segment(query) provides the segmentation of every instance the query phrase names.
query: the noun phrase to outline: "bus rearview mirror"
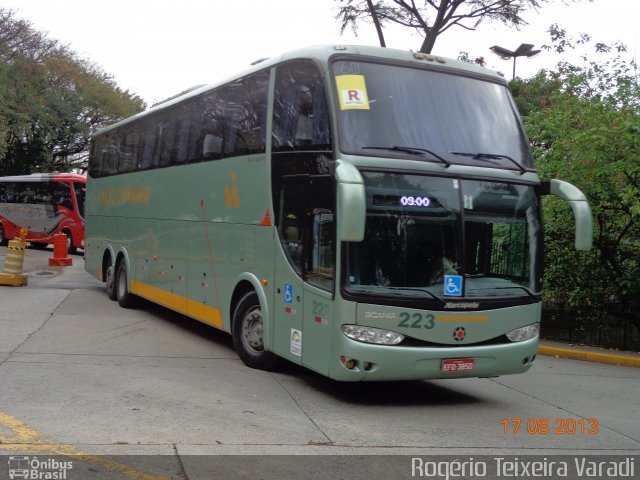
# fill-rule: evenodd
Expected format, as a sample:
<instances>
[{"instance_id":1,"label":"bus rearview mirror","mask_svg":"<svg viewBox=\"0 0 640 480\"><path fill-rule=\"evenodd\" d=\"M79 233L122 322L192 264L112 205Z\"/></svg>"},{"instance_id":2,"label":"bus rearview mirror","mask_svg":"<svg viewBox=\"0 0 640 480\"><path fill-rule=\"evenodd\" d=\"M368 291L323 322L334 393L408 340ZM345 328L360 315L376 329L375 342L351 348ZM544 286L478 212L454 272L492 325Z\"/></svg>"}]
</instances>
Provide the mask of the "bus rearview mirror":
<instances>
[{"instance_id":1,"label":"bus rearview mirror","mask_svg":"<svg viewBox=\"0 0 640 480\"><path fill-rule=\"evenodd\" d=\"M542 181L542 194L558 196L568 202L572 210L575 220L575 248L578 250L588 250L592 248L593 228L592 212L586 197L582 191L573 185L567 182L555 179Z\"/></svg>"},{"instance_id":2,"label":"bus rearview mirror","mask_svg":"<svg viewBox=\"0 0 640 480\"><path fill-rule=\"evenodd\" d=\"M336 163L335 176L337 184L337 223L339 239L342 241L348 241L357 242L362 241L364 237L366 214L366 196L364 182L357 168L350 163L338 160Z\"/></svg>"}]
</instances>

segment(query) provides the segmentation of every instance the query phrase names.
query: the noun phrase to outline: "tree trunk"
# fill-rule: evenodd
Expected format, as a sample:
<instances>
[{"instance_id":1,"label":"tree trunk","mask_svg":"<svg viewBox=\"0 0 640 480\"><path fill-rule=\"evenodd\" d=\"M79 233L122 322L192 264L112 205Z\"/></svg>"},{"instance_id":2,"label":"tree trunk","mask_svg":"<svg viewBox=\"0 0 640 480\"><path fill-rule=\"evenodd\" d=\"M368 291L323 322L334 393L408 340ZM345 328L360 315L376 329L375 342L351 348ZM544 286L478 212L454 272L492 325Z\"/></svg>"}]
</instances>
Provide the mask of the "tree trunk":
<instances>
[{"instance_id":1,"label":"tree trunk","mask_svg":"<svg viewBox=\"0 0 640 480\"><path fill-rule=\"evenodd\" d=\"M430 28L430 30L426 32L426 35L420 50L421 53L425 53L429 54L431 53L435 43L437 37L436 35L432 35L432 31Z\"/></svg>"},{"instance_id":2,"label":"tree trunk","mask_svg":"<svg viewBox=\"0 0 640 480\"><path fill-rule=\"evenodd\" d=\"M376 29L380 44L381 47L387 47L385 42L381 26L372 0L367 0L367 4L375 27Z\"/></svg>"}]
</instances>

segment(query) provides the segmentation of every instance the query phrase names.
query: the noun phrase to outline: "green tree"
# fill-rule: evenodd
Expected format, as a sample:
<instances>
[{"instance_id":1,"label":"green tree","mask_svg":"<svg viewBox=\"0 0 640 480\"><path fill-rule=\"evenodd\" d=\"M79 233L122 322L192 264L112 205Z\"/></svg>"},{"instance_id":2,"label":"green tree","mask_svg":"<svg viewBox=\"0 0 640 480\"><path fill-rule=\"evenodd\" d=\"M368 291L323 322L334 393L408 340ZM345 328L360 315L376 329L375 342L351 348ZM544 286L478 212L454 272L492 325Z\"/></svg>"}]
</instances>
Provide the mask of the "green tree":
<instances>
[{"instance_id":1,"label":"green tree","mask_svg":"<svg viewBox=\"0 0 640 480\"><path fill-rule=\"evenodd\" d=\"M77 56L74 52L32 28L29 22L15 19L12 11L0 9L0 115L0 174L16 174L36 171L85 169L90 136L97 129L143 110L145 106L140 98L120 89L111 77L94 64Z\"/></svg>"},{"instance_id":2,"label":"green tree","mask_svg":"<svg viewBox=\"0 0 640 480\"><path fill-rule=\"evenodd\" d=\"M336 17L341 23L341 32L350 27L355 34L361 22L374 23L381 46L385 46L383 31L384 25L395 24L414 29L424 38L418 51L430 54L438 37L452 27L458 27L474 31L483 20L498 21L508 26L517 28L527 24L522 14L529 9L539 9L541 5L551 0L424 0L420 2L403 0L378 0L374 4L373 0L337 0L340 5Z\"/></svg>"},{"instance_id":3,"label":"green tree","mask_svg":"<svg viewBox=\"0 0 640 480\"><path fill-rule=\"evenodd\" d=\"M628 318L640 328L640 92L636 62L626 58L624 46L617 44L613 46L595 43L595 54L583 57L581 66L563 62L553 71L543 71L528 81L512 82L511 86L522 113L541 177L566 179L581 188L588 197L594 214L594 249L590 252L575 252L572 247L572 223L570 210L553 199L545 199L546 282L547 302L575 307L600 308L605 312ZM569 49L575 44L560 27L554 26L550 29L554 42L552 48ZM590 43L588 36L580 36L579 43Z\"/></svg>"}]
</instances>

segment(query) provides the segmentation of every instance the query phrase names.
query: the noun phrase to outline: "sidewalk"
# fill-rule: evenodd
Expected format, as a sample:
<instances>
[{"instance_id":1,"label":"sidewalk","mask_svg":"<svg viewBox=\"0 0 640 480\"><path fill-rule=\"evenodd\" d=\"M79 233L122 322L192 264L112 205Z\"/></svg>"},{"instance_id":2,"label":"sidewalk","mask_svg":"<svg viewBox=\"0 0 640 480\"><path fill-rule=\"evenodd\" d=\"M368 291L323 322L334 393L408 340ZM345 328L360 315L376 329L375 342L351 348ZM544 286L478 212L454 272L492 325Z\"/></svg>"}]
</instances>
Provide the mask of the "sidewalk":
<instances>
[{"instance_id":1,"label":"sidewalk","mask_svg":"<svg viewBox=\"0 0 640 480\"><path fill-rule=\"evenodd\" d=\"M539 354L548 356L603 363L634 367L640 368L640 353L611 350L595 347L548 341L542 340L539 349Z\"/></svg>"}]
</instances>

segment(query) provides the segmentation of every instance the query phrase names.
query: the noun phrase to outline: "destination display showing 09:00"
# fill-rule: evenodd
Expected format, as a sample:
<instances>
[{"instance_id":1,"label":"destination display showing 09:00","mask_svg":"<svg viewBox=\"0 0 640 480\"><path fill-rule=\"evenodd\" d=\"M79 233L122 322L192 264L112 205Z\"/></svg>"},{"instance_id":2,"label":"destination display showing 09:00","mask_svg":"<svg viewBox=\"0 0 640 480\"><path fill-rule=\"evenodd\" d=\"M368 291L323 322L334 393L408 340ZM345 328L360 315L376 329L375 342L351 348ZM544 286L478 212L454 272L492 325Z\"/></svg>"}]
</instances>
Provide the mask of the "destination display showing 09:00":
<instances>
[{"instance_id":1,"label":"destination display showing 09:00","mask_svg":"<svg viewBox=\"0 0 640 480\"><path fill-rule=\"evenodd\" d=\"M404 195L400 197L399 202L402 206L430 207L431 205L431 201L429 197L408 195Z\"/></svg>"},{"instance_id":2,"label":"destination display showing 09:00","mask_svg":"<svg viewBox=\"0 0 640 480\"><path fill-rule=\"evenodd\" d=\"M373 205L378 206L391 206L420 207L425 208L434 206L432 199L430 197L419 195L373 195Z\"/></svg>"}]
</instances>

